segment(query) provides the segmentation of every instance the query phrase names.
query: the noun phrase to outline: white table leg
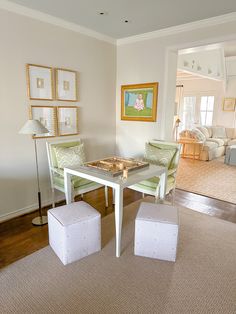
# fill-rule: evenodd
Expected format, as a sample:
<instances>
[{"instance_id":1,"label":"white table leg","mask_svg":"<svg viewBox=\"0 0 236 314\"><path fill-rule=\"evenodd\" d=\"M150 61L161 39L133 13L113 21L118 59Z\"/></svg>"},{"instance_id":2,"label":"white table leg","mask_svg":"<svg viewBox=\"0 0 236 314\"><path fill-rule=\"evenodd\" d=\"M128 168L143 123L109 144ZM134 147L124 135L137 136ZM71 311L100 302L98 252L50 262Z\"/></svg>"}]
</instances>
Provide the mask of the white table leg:
<instances>
[{"instance_id":1,"label":"white table leg","mask_svg":"<svg viewBox=\"0 0 236 314\"><path fill-rule=\"evenodd\" d=\"M118 185L115 189L115 220L116 238L116 257L120 257L121 249L121 233L122 229L123 211L123 188L119 186Z\"/></svg>"},{"instance_id":2,"label":"white table leg","mask_svg":"<svg viewBox=\"0 0 236 314\"><path fill-rule=\"evenodd\" d=\"M167 175L167 171L166 171L162 173L160 177L160 199L163 200L165 199L166 191Z\"/></svg>"},{"instance_id":3,"label":"white table leg","mask_svg":"<svg viewBox=\"0 0 236 314\"><path fill-rule=\"evenodd\" d=\"M64 174L64 186L66 199L66 203L69 204L72 202L72 197L71 180L71 175L65 171Z\"/></svg>"}]
</instances>

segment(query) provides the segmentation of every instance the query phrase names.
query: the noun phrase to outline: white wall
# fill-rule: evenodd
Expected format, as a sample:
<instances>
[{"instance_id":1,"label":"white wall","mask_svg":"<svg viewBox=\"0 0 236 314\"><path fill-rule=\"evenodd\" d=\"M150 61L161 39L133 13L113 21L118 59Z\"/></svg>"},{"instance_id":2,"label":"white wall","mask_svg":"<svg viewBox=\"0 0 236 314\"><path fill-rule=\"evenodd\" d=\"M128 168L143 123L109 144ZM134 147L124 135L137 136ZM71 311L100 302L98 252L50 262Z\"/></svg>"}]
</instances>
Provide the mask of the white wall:
<instances>
[{"instance_id":1,"label":"white wall","mask_svg":"<svg viewBox=\"0 0 236 314\"><path fill-rule=\"evenodd\" d=\"M222 103L224 95L224 83L221 81L212 80L208 79L189 79L187 80L177 80L177 83L183 85L183 96L188 95L211 95L215 96L215 102L213 120L213 125L223 125L228 127L232 127L232 125L230 115L222 110ZM199 120L198 123L200 123Z\"/></svg>"},{"instance_id":2,"label":"white wall","mask_svg":"<svg viewBox=\"0 0 236 314\"><path fill-rule=\"evenodd\" d=\"M26 86L25 63L31 63L73 69L79 72L79 116L80 137L85 141L87 154L89 159L97 158L113 154L115 150L115 84L116 62L116 48L111 44L55 26L2 10L0 10L0 110L1 117L0 130L1 143L0 166L0 220L11 216L5 216L21 209L29 209L37 207L37 193L33 141L30 137L17 134L28 118L28 111L29 105L72 105L65 102L29 101L27 97ZM42 190L42 198L44 202L50 199L48 166L46 156L45 139L39 141L39 160L40 178Z\"/></svg>"},{"instance_id":3,"label":"white wall","mask_svg":"<svg viewBox=\"0 0 236 314\"><path fill-rule=\"evenodd\" d=\"M208 79L201 79L177 80L178 84L182 84L184 86L184 90L183 95L189 95L193 94L194 95L201 94L210 95L210 94L215 96L215 103L213 121L213 125L219 125L231 128L235 126L235 116L234 112L223 111L223 101L224 97L236 97L236 77L228 77L227 81L228 81L226 89L224 87L224 83L221 81L212 80Z\"/></svg>"},{"instance_id":4,"label":"white wall","mask_svg":"<svg viewBox=\"0 0 236 314\"><path fill-rule=\"evenodd\" d=\"M117 91L116 114L116 136L117 152L123 155L132 156L142 154L145 141L154 138L163 138L170 139L172 131L173 122L175 91L176 65L177 61L177 49L180 49L209 44L231 39L236 37L235 32L236 22L223 24L189 32L183 32L176 35L149 39L138 42L129 43L118 46L117 53ZM157 122L151 123L145 122L121 121L120 116L120 86L126 84L135 84L147 82L154 82L159 81L158 114ZM172 52L167 55L167 51Z\"/></svg>"}]
</instances>

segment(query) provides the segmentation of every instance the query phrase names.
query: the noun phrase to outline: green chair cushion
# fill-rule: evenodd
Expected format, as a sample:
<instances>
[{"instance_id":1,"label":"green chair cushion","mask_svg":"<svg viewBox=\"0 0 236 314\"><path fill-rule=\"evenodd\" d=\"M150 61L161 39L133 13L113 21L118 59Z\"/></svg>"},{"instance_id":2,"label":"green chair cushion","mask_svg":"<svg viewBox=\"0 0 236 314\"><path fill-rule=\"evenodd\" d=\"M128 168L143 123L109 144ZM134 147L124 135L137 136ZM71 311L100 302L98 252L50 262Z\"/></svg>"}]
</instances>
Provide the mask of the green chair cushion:
<instances>
[{"instance_id":1,"label":"green chair cushion","mask_svg":"<svg viewBox=\"0 0 236 314\"><path fill-rule=\"evenodd\" d=\"M74 188L82 188L96 186L97 184L97 183L77 176L72 176L72 184ZM61 187L62 188L64 188L64 176L62 175L55 175L53 178L53 183ZM63 173L63 170L62 171Z\"/></svg>"},{"instance_id":2,"label":"green chair cushion","mask_svg":"<svg viewBox=\"0 0 236 314\"><path fill-rule=\"evenodd\" d=\"M167 145L166 146L168 147L163 147L166 145L160 146L162 145L154 145L150 143L146 143L145 146L145 152L144 159L149 162L153 164L164 166L168 168L168 170L170 166L173 158L176 152L176 149Z\"/></svg>"},{"instance_id":3,"label":"green chair cushion","mask_svg":"<svg viewBox=\"0 0 236 314\"><path fill-rule=\"evenodd\" d=\"M135 186L142 189L145 189L146 191L155 192L156 189L159 184L160 180L160 178L158 177L154 177L147 180L142 181L137 184L133 185ZM169 191L174 187L175 181L175 177L170 175L170 176L167 177L167 191Z\"/></svg>"}]
</instances>

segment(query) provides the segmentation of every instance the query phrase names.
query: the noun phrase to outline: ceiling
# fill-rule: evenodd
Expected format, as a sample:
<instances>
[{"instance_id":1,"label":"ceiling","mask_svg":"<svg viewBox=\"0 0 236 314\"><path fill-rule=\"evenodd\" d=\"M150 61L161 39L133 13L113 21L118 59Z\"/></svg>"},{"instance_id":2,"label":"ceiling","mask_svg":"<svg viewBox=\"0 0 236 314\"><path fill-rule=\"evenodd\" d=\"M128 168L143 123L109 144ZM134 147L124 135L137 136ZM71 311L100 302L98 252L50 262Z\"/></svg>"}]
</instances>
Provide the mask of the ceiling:
<instances>
[{"instance_id":1,"label":"ceiling","mask_svg":"<svg viewBox=\"0 0 236 314\"><path fill-rule=\"evenodd\" d=\"M158 30L191 22L230 13L236 11L236 0L177 0L179 1L171 0L96 0L10 0L10 1L42 12L65 20L90 29L116 39ZM98 12L103 12L106 14L100 15Z\"/></svg>"}]
</instances>

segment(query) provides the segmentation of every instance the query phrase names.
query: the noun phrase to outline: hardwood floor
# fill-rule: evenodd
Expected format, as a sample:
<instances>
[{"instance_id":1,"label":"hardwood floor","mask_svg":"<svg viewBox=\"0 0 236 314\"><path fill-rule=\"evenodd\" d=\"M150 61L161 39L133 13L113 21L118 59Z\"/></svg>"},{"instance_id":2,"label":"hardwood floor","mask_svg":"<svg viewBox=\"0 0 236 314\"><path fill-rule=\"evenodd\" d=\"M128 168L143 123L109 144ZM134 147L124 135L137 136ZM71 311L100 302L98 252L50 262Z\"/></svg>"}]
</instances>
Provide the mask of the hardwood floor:
<instances>
[{"instance_id":1,"label":"hardwood floor","mask_svg":"<svg viewBox=\"0 0 236 314\"><path fill-rule=\"evenodd\" d=\"M24 257L48 245L48 226L46 225L39 227L33 226L31 222L33 218L37 216L38 212L34 212L2 223L0 225L0 267L4 267L15 261ZM236 223L236 205L218 200L180 190L176 190L175 197L175 204L179 205L226 220ZM105 202L103 188L84 195L84 200L101 212L102 216L109 214L114 210L112 205L105 211ZM141 199L141 194L132 190L126 189L124 192L124 206L128 205L136 200ZM112 194L110 189L109 192L109 205L112 204ZM44 214L50 208L44 208ZM64 205L61 203L57 205Z\"/></svg>"}]
</instances>

